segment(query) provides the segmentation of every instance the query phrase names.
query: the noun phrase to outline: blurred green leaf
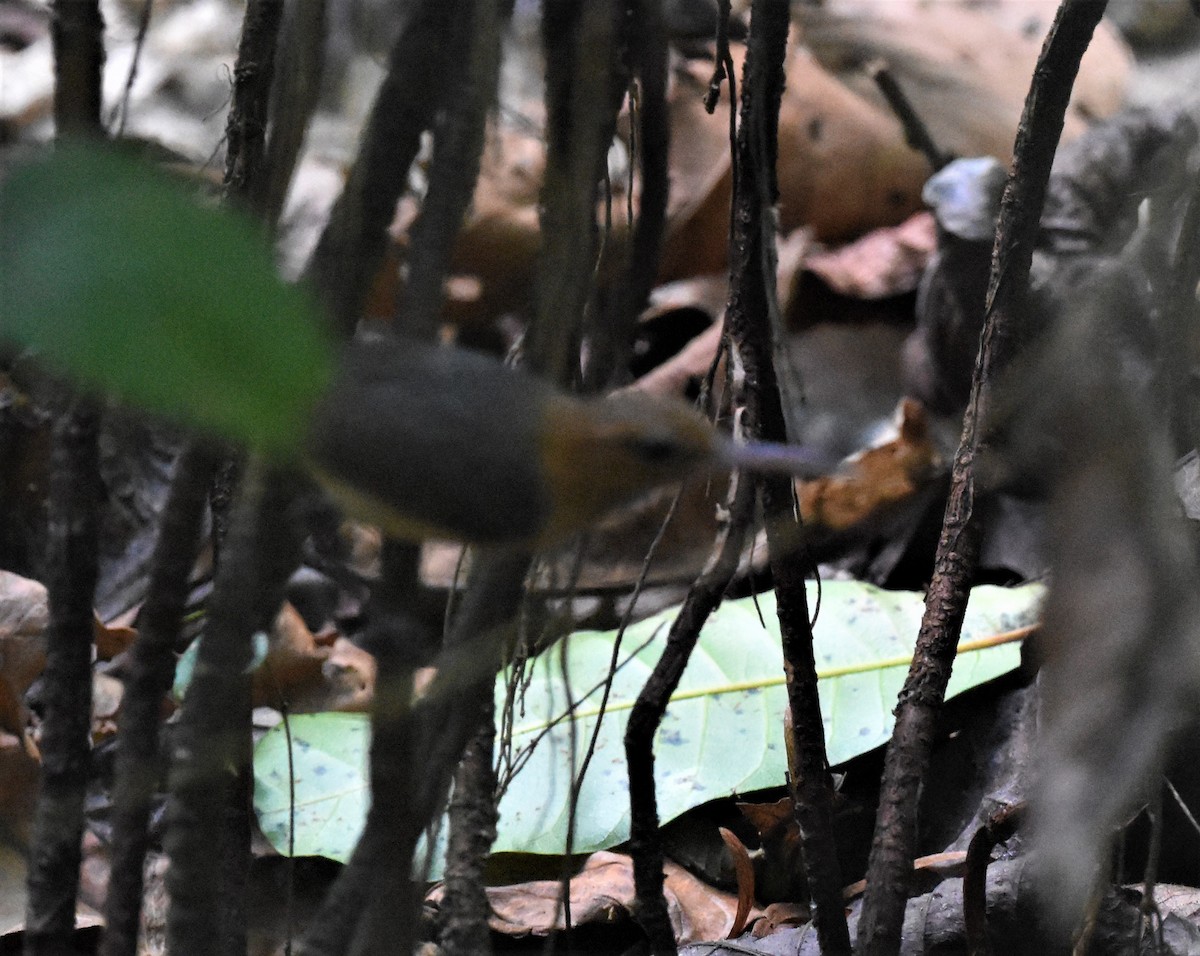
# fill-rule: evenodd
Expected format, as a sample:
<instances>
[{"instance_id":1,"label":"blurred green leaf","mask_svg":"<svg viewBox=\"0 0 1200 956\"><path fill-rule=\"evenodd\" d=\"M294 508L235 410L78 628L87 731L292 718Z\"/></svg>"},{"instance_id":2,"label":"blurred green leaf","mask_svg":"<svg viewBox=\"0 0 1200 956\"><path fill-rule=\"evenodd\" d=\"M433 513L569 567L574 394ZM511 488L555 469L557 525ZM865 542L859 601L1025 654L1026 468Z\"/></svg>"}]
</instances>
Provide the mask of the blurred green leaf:
<instances>
[{"instance_id":1,"label":"blurred green leaf","mask_svg":"<svg viewBox=\"0 0 1200 956\"><path fill-rule=\"evenodd\" d=\"M313 405L328 384L333 360L314 304L304 290L284 283L277 275L268 243L250 222L226 210L200 205L181 183L109 146L77 143L57 145L48 157L16 169L0 185L0 339L34 348L48 364L72 378L147 409L245 443L275 456L289 456L299 447Z\"/></svg>"}]
</instances>

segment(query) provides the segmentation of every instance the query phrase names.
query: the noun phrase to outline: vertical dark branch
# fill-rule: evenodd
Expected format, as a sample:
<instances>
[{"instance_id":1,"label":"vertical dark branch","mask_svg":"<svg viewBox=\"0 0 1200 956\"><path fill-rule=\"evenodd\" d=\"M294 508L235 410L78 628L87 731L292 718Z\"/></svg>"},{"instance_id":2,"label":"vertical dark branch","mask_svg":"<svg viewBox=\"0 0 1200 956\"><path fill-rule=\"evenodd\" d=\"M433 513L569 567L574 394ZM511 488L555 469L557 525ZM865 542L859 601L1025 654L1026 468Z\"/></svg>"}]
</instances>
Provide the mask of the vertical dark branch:
<instances>
[{"instance_id":1,"label":"vertical dark branch","mask_svg":"<svg viewBox=\"0 0 1200 956\"><path fill-rule=\"evenodd\" d=\"M132 956L136 953L143 886L143 864L149 845L148 825L153 797L162 776L163 764L159 743L163 697L171 687L175 671L174 652L188 598L191 569L195 561L207 494L218 463L212 449L195 443L185 451L178 462L162 519L151 572L147 598L140 615L138 637L131 651L120 720L114 799L111 875L106 902L106 930L101 946L101 956Z\"/></svg>"},{"instance_id":2,"label":"vertical dark branch","mask_svg":"<svg viewBox=\"0 0 1200 956\"><path fill-rule=\"evenodd\" d=\"M101 114L102 104L102 70L105 58L103 43L104 24L98 0L55 0L53 5L52 38L55 62L54 113L57 133L61 136L102 136Z\"/></svg>"},{"instance_id":3,"label":"vertical dark branch","mask_svg":"<svg viewBox=\"0 0 1200 956\"><path fill-rule=\"evenodd\" d=\"M749 429L758 439L782 442L788 437L775 364L772 315L778 313L775 285L775 225L773 207L778 195L776 175L778 115L783 90L788 20L787 6L759 1L752 6L751 33L743 80L740 128L738 133L730 299L726 314L726 332L744 370ZM841 880L832 833L832 788L828 771L805 579L808 562L794 547L801 538L791 478L773 475L761 480L770 563L776 591L792 730L793 789L817 931L823 953L850 953L850 942L840 893Z\"/></svg>"},{"instance_id":4,"label":"vertical dark branch","mask_svg":"<svg viewBox=\"0 0 1200 956\"><path fill-rule=\"evenodd\" d=\"M634 231L627 283L628 300L623 318L628 327L620 340L629 347L632 341L633 323L643 308L657 279L664 235L669 194L669 168L670 128L667 102L668 52L661 0L633 0L634 19L630 39L635 74L640 84L639 123L640 164L642 177L637 226Z\"/></svg>"},{"instance_id":5,"label":"vertical dark branch","mask_svg":"<svg viewBox=\"0 0 1200 956\"><path fill-rule=\"evenodd\" d=\"M950 675L979 553L980 527L973 517L975 495L973 465L977 452L987 444L987 416L993 380L1010 361L1022 330L1032 255L1049 175L1079 62L1104 11L1106 0L1064 0L1043 46L1018 129L1012 171L1004 194L994 249L985 320L960 445L953 464L950 494L912 664L896 710L896 725L887 754L858 941L863 956L888 956L898 952L917 836L917 796L928 767L936 720Z\"/></svg>"},{"instance_id":6,"label":"vertical dark branch","mask_svg":"<svg viewBox=\"0 0 1200 956\"><path fill-rule=\"evenodd\" d=\"M440 943L445 956L481 956L491 950L488 923L490 909L483 881L483 868L495 838L498 816L496 808L496 778L493 766L493 755L495 736L495 711L494 696L488 695L478 708L479 727L467 747L455 776L453 796L450 803L450 830L445 873L446 892L443 910L444 930Z\"/></svg>"},{"instance_id":7,"label":"vertical dark branch","mask_svg":"<svg viewBox=\"0 0 1200 956\"><path fill-rule=\"evenodd\" d=\"M170 859L168 890L171 898L167 929L169 951L202 955L245 950L244 911L228 910L237 897L244 901L248 846L240 853L222 853L224 835L248 819L247 793L241 793L250 763L250 667L253 633L269 628L282 600L284 583L298 560L299 545L289 512L294 493L293 480L252 463L239 494L218 572L194 671L173 740L167 848ZM240 839L236 831L228 839Z\"/></svg>"},{"instance_id":8,"label":"vertical dark branch","mask_svg":"<svg viewBox=\"0 0 1200 956\"><path fill-rule=\"evenodd\" d=\"M376 692L373 699L370 768L372 803L361 840L299 948L300 953L327 956L348 952L369 898L382 891L392 899L391 912L401 918L401 934L412 930L417 902L411 882L412 857L401 850L408 824L404 821L412 801L412 767L416 765L411 705L414 669L432 658L427 634L408 617L418 554L408 543L386 541L381 556L382 576L371 597L370 626L363 640L377 660ZM391 940L391 947L404 952L399 935Z\"/></svg>"},{"instance_id":9,"label":"vertical dark branch","mask_svg":"<svg viewBox=\"0 0 1200 956\"><path fill-rule=\"evenodd\" d=\"M29 864L24 952L31 954L69 952L74 930L84 818L84 803L90 766L93 603L98 561L99 506L103 491L98 452L98 412L92 399L72 399L55 426L48 509L47 564L50 619L48 627L42 748L43 766ZM55 119L58 136L101 136L103 23L98 0L55 0L52 33L55 62Z\"/></svg>"},{"instance_id":10,"label":"vertical dark branch","mask_svg":"<svg viewBox=\"0 0 1200 956\"><path fill-rule=\"evenodd\" d=\"M284 6L283 0L250 0L246 10L234 73L232 104L226 127L227 157L225 176L226 194L260 216L265 211L268 180L266 137L268 113L278 37Z\"/></svg>"},{"instance_id":11,"label":"vertical dark branch","mask_svg":"<svg viewBox=\"0 0 1200 956\"><path fill-rule=\"evenodd\" d=\"M297 0L284 11L275 81L270 106L271 135L267 143L262 208L263 220L269 224L277 223L285 204L287 193L311 116L317 105L324 71L324 42L326 35L326 0Z\"/></svg>"},{"instance_id":12,"label":"vertical dark branch","mask_svg":"<svg viewBox=\"0 0 1200 956\"><path fill-rule=\"evenodd\" d=\"M443 806L453 772L470 740L479 728L479 701L491 697L502 658L505 635L521 599L529 563L528 555L512 553L481 555L463 600L463 605L446 638L446 646L435 663L438 675L412 713L408 739L413 757L392 771L402 776L390 786L397 796L386 819L372 810L358 847L374 844L386 847L387 859L377 868L349 952L359 956L387 950L409 952L415 938L418 900L409 881L409 870L419 837ZM320 952L327 954L345 952L344 944ZM378 785L373 776L373 794ZM420 774L411 772L419 764Z\"/></svg>"},{"instance_id":13,"label":"vertical dark branch","mask_svg":"<svg viewBox=\"0 0 1200 956\"><path fill-rule=\"evenodd\" d=\"M382 261L387 241L387 229L395 214L396 203L406 186L409 170L419 150L421 134L430 127L439 104L447 69L456 65L447 62L445 37L454 34L453 24L462 16L463 0L415 0L405 9L403 26L389 56L389 69L377 96L357 158L307 271L323 299L336 329L347 338L354 333L371 281Z\"/></svg>"},{"instance_id":14,"label":"vertical dark branch","mask_svg":"<svg viewBox=\"0 0 1200 956\"><path fill-rule=\"evenodd\" d=\"M413 225L408 262L408 277L396 325L424 337L433 337L442 301L442 291L455 241L478 178L488 116L496 101L500 62L500 35L507 12L503 0L469 0L469 14L456 25L457 47L465 53L465 69L447 81L445 105L434 128L434 151L427 191L418 220Z\"/></svg>"},{"instance_id":15,"label":"vertical dark branch","mask_svg":"<svg viewBox=\"0 0 1200 956\"><path fill-rule=\"evenodd\" d=\"M341 937L330 939L334 947L326 952L368 954L388 951L411 952L414 946L419 901L418 890L412 880L413 858L423 824L418 824L412 812L415 777L413 769L423 763L411 709L413 667L395 643L396 633L375 636L392 639L392 647L375 642L380 677L372 718L372 741L370 754L372 806L355 856L347 885L337 895L352 890L357 878L366 879L359 904L344 915L350 918ZM334 926L342 925L344 917L340 913L334 916ZM317 932L329 934L326 927L317 927Z\"/></svg>"},{"instance_id":16,"label":"vertical dark branch","mask_svg":"<svg viewBox=\"0 0 1200 956\"><path fill-rule=\"evenodd\" d=\"M597 251L596 204L607 153L615 130L617 108L623 88L617 54L617 35L623 4L609 0L580 4L571 0L547 0L542 18L546 51L547 161L542 191L542 244L537 282L535 318L528 335L530 351L544 357L548 364L537 370L562 385L577 380L577 335L590 292Z\"/></svg>"},{"instance_id":17,"label":"vertical dark branch","mask_svg":"<svg viewBox=\"0 0 1200 956\"><path fill-rule=\"evenodd\" d=\"M29 866L25 946L26 954L56 954L71 951L81 856L84 802L90 765L93 605L98 553L98 507L102 491L97 450L98 415L91 399L75 399L56 426L51 472L48 548L50 618L47 635L47 657L44 675L44 718L42 726L42 773Z\"/></svg>"},{"instance_id":18,"label":"vertical dark branch","mask_svg":"<svg viewBox=\"0 0 1200 956\"><path fill-rule=\"evenodd\" d=\"M638 316L644 308L659 272L669 193L669 164L670 130L667 102L668 47L661 0L631 0L627 43L630 72L638 84L637 111L631 110L631 142L637 145L633 152L641 175L638 213L624 268L616 278L616 288L611 290L601 327L595 330L587 378L589 387L601 387L612 382L620 384L627 378L627 370Z\"/></svg>"},{"instance_id":19,"label":"vertical dark branch","mask_svg":"<svg viewBox=\"0 0 1200 956\"><path fill-rule=\"evenodd\" d=\"M706 620L719 605L735 573L753 513L754 484L735 475L731 495L729 522L710 568L693 584L671 627L665 649L632 708L623 741L628 768L631 815L630 850L633 860L636 896L635 915L648 937L653 956L675 956L678 950L663 891L664 854L660 836L654 776L654 740L672 694L676 690Z\"/></svg>"}]
</instances>

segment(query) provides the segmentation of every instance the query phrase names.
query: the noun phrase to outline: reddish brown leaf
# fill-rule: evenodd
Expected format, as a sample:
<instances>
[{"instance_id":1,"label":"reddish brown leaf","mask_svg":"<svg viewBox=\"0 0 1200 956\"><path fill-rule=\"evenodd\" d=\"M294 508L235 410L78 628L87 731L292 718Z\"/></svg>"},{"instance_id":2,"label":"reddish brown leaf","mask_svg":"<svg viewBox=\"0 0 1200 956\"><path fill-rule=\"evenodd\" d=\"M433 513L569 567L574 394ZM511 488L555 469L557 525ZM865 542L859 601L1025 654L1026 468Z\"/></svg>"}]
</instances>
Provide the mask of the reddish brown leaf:
<instances>
[{"instance_id":1,"label":"reddish brown leaf","mask_svg":"<svg viewBox=\"0 0 1200 956\"><path fill-rule=\"evenodd\" d=\"M733 832L724 827L719 827L718 831L729 852L734 868L738 890L738 906L733 922L724 938L731 939L741 936L747 924L749 914L754 903L755 889L754 869L749 853L744 845Z\"/></svg>"}]
</instances>

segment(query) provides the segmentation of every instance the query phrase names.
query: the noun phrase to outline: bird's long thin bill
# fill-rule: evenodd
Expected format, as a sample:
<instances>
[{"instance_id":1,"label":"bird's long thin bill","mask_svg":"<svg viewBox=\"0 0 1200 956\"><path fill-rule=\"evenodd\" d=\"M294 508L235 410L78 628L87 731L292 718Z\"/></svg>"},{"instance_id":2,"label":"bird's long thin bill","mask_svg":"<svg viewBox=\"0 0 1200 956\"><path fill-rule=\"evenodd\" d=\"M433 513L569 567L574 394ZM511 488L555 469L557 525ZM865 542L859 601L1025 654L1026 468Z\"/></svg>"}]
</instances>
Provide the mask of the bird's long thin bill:
<instances>
[{"instance_id":1,"label":"bird's long thin bill","mask_svg":"<svg viewBox=\"0 0 1200 956\"><path fill-rule=\"evenodd\" d=\"M817 453L807 447L767 443L737 444L731 443L728 447L728 459L730 467L760 473L782 473L805 477L812 477L835 471L838 463L828 456Z\"/></svg>"}]
</instances>

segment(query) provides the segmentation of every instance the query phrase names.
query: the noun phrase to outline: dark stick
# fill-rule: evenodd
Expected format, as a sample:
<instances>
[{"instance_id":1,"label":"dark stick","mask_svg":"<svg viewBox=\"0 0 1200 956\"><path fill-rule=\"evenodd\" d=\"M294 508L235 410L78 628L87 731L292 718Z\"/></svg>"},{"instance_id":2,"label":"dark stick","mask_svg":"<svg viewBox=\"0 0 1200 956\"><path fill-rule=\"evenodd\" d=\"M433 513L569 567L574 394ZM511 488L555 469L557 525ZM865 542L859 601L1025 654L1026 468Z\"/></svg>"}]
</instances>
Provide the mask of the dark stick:
<instances>
[{"instance_id":1,"label":"dark stick","mask_svg":"<svg viewBox=\"0 0 1200 956\"><path fill-rule=\"evenodd\" d=\"M282 601L284 584L298 560L300 545L293 531L290 510L294 492L293 480L287 475L269 474L262 464L252 463L241 488L216 579L194 672L173 738L166 846L170 859L167 882L171 901L166 925L169 951L204 956L245 950L244 910L233 897L238 893L245 900L244 884L249 864L249 847L224 846L221 834L249 819L249 805L242 805L242 790L251 764L250 691L251 636L269 628Z\"/></svg>"},{"instance_id":2,"label":"dark stick","mask_svg":"<svg viewBox=\"0 0 1200 956\"><path fill-rule=\"evenodd\" d=\"M729 22L731 14L731 0L717 0L718 12L715 42L714 69L704 101L706 110L711 116L719 100L721 84L733 75L732 59L729 47ZM731 88L731 100L736 96Z\"/></svg>"},{"instance_id":3,"label":"dark stick","mask_svg":"<svg viewBox=\"0 0 1200 956\"><path fill-rule=\"evenodd\" d=\"M455 46L458 59L465 60L465 67L445 85L444 108L434 128L434 151L427 192L418 219L413 223L408 261L408 278L395 324L399 329L430 339L435 336L443 297L443 287L456 240L479 175L488 115L495 105L500 63L500 37L506 18L500 0L469 0L469 13L455 26L455 34L444 41Z\"/></svg>"},{"instance_id":4,"label":"dark stick","mask_svg":"<svg viewBox=\"0 0 1200 956\"><path fill-rule=\"evenodd\" d=\"M937 719L951 672L973 575L977 567L981 534L978 521L974 520L974 462L977 452L987 444L986 422L992 382L1011 360L1024 316L1030 266L1048 179L1079 62L1104 11L1106 0L1063 0L1041 52L1016 136L1013 167L1002 201L980 346L960 443L953 465L950 493L914 657L896 711L896 726L887 753L858 941L862 956L892 956L898 952L917 836L917 796L927 772Z\"/></svg>"},{"instance_id":5,"label":"dark stick","mask_svg":"<svg viewBox=\"0 0 1200 956\"><path fill-rule=\"evenodd\" d=\"M437 661L437 677L411 715L377 714L374 726L377 741L382 732L405 744L414 758L391 762L391 767L404 767L403 781L372 780L373 806L350 864L336 884L299 950L302 956L334 956L372 952L381 947L407 953L415 937L418 907L410 882L413 855L422 831L442 809L454 769L479 725L478 701L492 697L508 630L523 597L530 555L514 552L481 554ZM562 31L547 30L554 47L547 94L551 128L566 127L562 138L551 138L549 163L569 185L567 193L594 196L597 174L611 138L592 135L596 111L595 90L582 99L565 96L575 70L595 65L589 58L576 67L572 58L574 4L562 3L556 12L567 19ZM592 264L555 273L559 263L553 251L543 254L541 282L537 290L539 305L526 349L527 366L566 387L573 377L575 343L591 280ZM585 246L595 230L595 209L590 199L585 214L559 217L560 238L573 249ZM572 110L584 111L591 118L579 128L572 123ZM574 313L556 311L555 305L572 300L581 303ZM328 265L319 248L313 271L318 277ZM548 189L547 205L561 204L561 196ZM412 95L399 84L390 91L395 98ZM601 4L588 4L585 17L594 19ZM418 759L423 772L418 776L407 771ZM603 24L616 15L611 8L598 18ZM611 44L602 45L604 58L612 57ZM377 103L376 115L392 113ZM598 56L595 47L587 47L590 58ZM614 105L609 126L616 125ZM438 36L425 37L436 45Z\"/></svg>"},{"instance_id":6,"label":"dark stick","mask_svg":"<svg viewBox=\"0 0 1200 956\"><path fill-rule=\"evenodd\" d=\"M973 836L969 844L963 879L964 934L969 956L991 956L991 946L987 935L986 894L987 871L993 849L1013 836L1025 815L1025 804L1021 802L1001 809L991 815Z\"/></svg>"},{"instance_id":7,"label":"dark stick","mask_svg":"<svg viewBox=\"0 0 1200 956\"><path fill-rule=\"evenodd\" d=\"M50 618L47 631L47 658L44 673L45 713L42 731L42 770L29 862L24 949L27 954L56 954L72 950L84 820L84 804L90 767L93 604L98 562L99 506L103 493L98 452L99 415L92 399L71 399L55 426L48 509L47 565ZM103 20L97 0L55 0L52 27L55 74L54 113L58 136L102 136Z\"/></svg>"},{"instance_id":8,"label":"dark stick","mask_svg":"<svg viewBox=\"0 0 1200 956\"><path fill-rule=\"evenodd\" d=\"M625 265L605 310L603 326L596 329L588 372L588 387L625 383L638 319L657 280L665 231L669 188L670 117L667 102L668 47L662 11L662 0L630 0L631 16L628 31L629 65L639 87L637 111L631 111L633 154L642 174L638 213Z\"/></svg>"},{"instance_id":9,"label":"dark stick","mask_svg":"<svg viewBox=\"0 0 1200 956\"><path fill-rule=\"evenodd\" d=\"M411 860L395 861L396 822L404 818L410 798L409 776L413 761L412 689L415 666L433 656L425 654L429 636L414 628L410 613L417 573L418 551L406 542L385 541L381 553L382 576L372 592L369 613L370 625L363 642L377 660L376 688L372 705L372 739L370 759L372 802L362 839L310 927L298 952L306 954L347 953L366 902L378 881L379 873L398 867L403 901L409 905Z\"/></svg>"},{"instance_id":10,"label":"dark stick","mask_svg":"<svg viewBox=\"0 0 1200 956\"><path fill-rule=\"evenodd\" d=\"M284 6L283 0L250 0L247 7L234 72L232 103L226 126L227 156L225 175L225 195L260 217L266 209L268 174L266 163L266 131L277 44Z\"/></svg>"},{"instance_id":11,"label":"dark stick","mask_svg":"<svg viewBox=\"0 0 1200 956\"><path fill-rule=\"evenodd\" d=\"M44 718L42 726L42 771L30 854L24 949L27 956L48 956L72 951L84 818L84 803L90 768L92 673L93 596L97 577L99 508L102 492L97 449L98 415L91 399L75 399L55 427L50 493L50 520L48 528L48 586L50 613L44 681Z\"/></svg>"},{"instance_id":12,"label":"dark stick","mask_svg":"<svg viewBox=\"0 0 1200 956\"><path fill-rule=\"evenodd\" d=\"M662 13L662 0L634 0L633 44L636 72L641 84L640 103L640 148L642 187L637 224L634 231L628 279L628 301L624 318L629 323L627 348L631 346L633 325L646 303L658 276L669 195L670 118L667 104L668 48Z\"/></svg>"},{"instance_id":13,"label":"dark stick","mask_svg":"<svg viewBox=\"0 0 1200 956\"><path fill-rule=\"evenodd\" d=\"M285 8L273 93L270 104L271 135L267 143L262 209L264 222L273 227L279 220L312 114L317 107L324 70L324 42L326 34L326 0L299 0L289 9Z\"/></svg>"},{"instance_id":14,"label":"dark stick","mask_svg":"<svg viewBox=\"0 0 1200 956\"><path fill-rule=\"evenodd\" d=\"M941 151L926 125L886 64L880 60L868 65L867 71L901 124L908 145L925 156L935 173L948 164L952 157Z\"/></svg>"},{"instance_id":15,"label":"dark stick","mask_svg":"<svg viewBox=\"0 0 1200 956\"><path fill-rule=\"evenodd\" d=\"M706 620L719 605L734 575L753 513L754 483L735 475L728 524L711 567L696 580L670 629L665 649L632 708L624 738L628 769L631 816L630 851L633 861L636 896L635 916L647 935L653 956L675 956L678 950L663 891L664 854L660 837L655 787L653 742L671 696L675 691Z\"/></svg>"},{"instance_id":16,"label":"dark stick","mask_svg":"<svg viewBox=\"0 0 1200 956\"><path fill-rule=\"evenodd\" d=\"M581 4L571 0L546 0L543 15L543 35L546 53L547 159L542 191L541 236L534 321L526 337L529 350L545 358L538 372L565 387L573 386L578 374L577 337L591 290L598 246L596 205L607 152L615 132L617 108L625 87L619 78L616 45L623 4L607 0ZM562 341L567 335L575 337L571 343Z\"/></svg>"},{"instance_id":17,"label":"dark stick","mask_svg":"<svg viewBox=\"0 0 1200 956\"><path fill-rule=\"evenodd\" d=\"M378 874L369 894L350 952L356 956L385 951L409 952L416 933L417 900L409 883L411 862L420 834L443 808L452 775L469 741L479 728L479 701L492 695L514 609L519 606L529 565L529 555L509 552L482 556L463 599L463 604L436 663L438 674L412 713L411 747L422 767L419 776L411 773L412 761L404 763L400 772L405 776L404 805L398 805L388 821L380 820L376 827L394 837L386 846L392 859ZM360 845L372 838L372 813Z\"/></svg>"},{"instance_id":18,"label":"dark stick","mask_svg":"<svg viewBox=\"0 0 1200 956\"><path fill-rule=\"evenodd\" d=\"M496 778L492 762L495 737L495 705L493 696L486 696L479 706L479 728L467 746L456 774L449 812L450 826L445 875L446 889L443 908L444 928L440 941L442 951L448 956L481 956L491 951L488 923L490 908L485 889L483 868L495 838L498 816L496 806Z\"/></svg>"},{"instance_id":19,"label":"dark stick","mask_svg":"<svg viewBox=\"0 0 1200 956\"><path fill-rule=\"evenodd\" d=\"M103 44L104 23L98 0L54 0L51 26L55 65L54 113L57 136L101 136L102 83L101 78L105 56Z\"/></svg>"},{"instance_id":20,"label":"dark stick","mask_svg":"<svg viewBox=\"0 0 1200 956\"><path fill-rule=\"evenodd\" d=\"M153 4L152 0L144 0L140 13L134 48L120 103L110 111L109 120L110 127L119 114L120 119L114 137L118 139L123 137L128 118L130 101L134 84L136 80L151 20Z\"/></svg>"},{"instance_id":21,"label":"dark stick","mask_svg":"<svg viewBox=\"0 0 1200 956\"><path fill-rule=\"evenodd\" d=\"M413 857L420 832L412 818L413 769L423 763L411 709L412 667L392 648L378 657L382 683L378 686L373 712L370 762L372 804L360 846L375 848L366 873L370 881L361 905L350 914L357 920L329 952L370 954L390 951L410 953L414 946L419 899L412 878Z\"/></svg>"},{"instance_id":22,"label":"dark stick","mask_svg":"<svg viewBox=\"0 0 1200 956\"><path fill-rule=\"evenodd\" d=\"M164 769L159 743L163 697L170 688L175 672L174 650L184 615L209 487L219 460L213 449L194 443L180 457L163 513L146 600L140 615L138 636L129 654L129 669L120 717L114 795L111 874L105 909L106 927L100 950L101 956L135 956L143 889L143 866L150 842L148 828L153 797Z\"/></svg>"},{"instance_id":23,"label":"dark stick","mask_svg":"<svg viewBox=\"0 0 1200 956\"><path fill-rule=\"evenodd\" d=\"M769 213L778 196L776 177L778 112L784 83L784 63L789 22L786 6L760 0L752 6L751 32L742 86L741 120L737 144L739 179L735 186L730 298L725 320L733 354L739 359L747 386L748 427L758 439L786 442L787 428L773 355L773 331L768 317L778 314L775 284L774 227ZM796 514L794 485L788 476L761 479L770 564L775 586L792 727L792 746L797 772L792 782L796 819L800 829L815 925L823 954L849 954L850 943L841 894L841 878L833 838L832 782L829 777L806 588L806 570L810 563L802 549L803 532Z\"/></svg>"},{"instance_id":24,"label":"dark stick","mask_svg":"<svg viewBox=\"0 0 1200 956\"><path fill-rule=\"evenodd\" d=\"M382 261L388 240L387 229L394 217L397 202L406 187L409 170L419 151L421 134L431 126L447 70L445 39L462 13L462 0L420 0L406 6L404 23L389 57L389 68L372 109L360 151L306 272L322 296L336 330L347 339L353 334L373 279Z\"/></svg>"}]
</instances>

